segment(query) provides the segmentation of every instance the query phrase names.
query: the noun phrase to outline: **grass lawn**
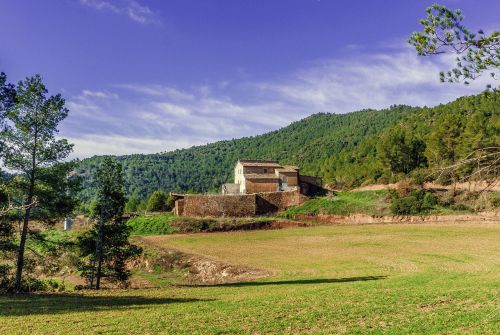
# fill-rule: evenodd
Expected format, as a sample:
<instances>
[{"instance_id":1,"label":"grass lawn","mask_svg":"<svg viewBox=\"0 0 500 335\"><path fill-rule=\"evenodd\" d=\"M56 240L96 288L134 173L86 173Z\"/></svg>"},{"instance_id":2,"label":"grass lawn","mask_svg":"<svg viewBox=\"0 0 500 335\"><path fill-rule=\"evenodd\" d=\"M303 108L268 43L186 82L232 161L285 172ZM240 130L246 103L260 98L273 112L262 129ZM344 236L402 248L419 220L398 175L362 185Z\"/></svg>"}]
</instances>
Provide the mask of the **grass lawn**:
<instances>
[{"instance_id":1,"label":"grass lawn","mask_svg":"<svg viewBox=\"0 0 500 335\"><path fill-rule=\"evenodd\" d=\"M273 276L254 282L209 286L169 286L151 289L24 296L0 296L0 334L278 334L497 334L500 326L498 313L500 281L500 225L489 223L458 223L454 224L398 224L350 226L324 226L292 229L154 236L146 237L150 243L199 254L233 263L269 270Z\"/></svg>"}]
</instances>

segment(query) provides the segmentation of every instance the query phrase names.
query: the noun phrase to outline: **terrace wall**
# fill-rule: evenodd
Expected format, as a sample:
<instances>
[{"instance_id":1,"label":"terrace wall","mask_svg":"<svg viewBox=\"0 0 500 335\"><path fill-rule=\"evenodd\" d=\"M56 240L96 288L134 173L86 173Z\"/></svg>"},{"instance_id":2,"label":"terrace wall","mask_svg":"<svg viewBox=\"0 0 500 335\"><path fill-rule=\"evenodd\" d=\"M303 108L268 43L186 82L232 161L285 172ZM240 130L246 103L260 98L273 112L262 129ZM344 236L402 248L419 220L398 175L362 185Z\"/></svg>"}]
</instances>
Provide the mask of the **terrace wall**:
<instances>
[{"instance_id":1,"label":"terrace wall","mask_svg":"<svg viewBox=\"0 0 500 335\"><path fill-rule=\"evenodd\" d=\"M290 191L288 192L270 192L242 195L186 195L184 199L176 200L175 212L177 215L199 217L239 217L259 215L281 211L294 206L300 205L307 197L302 195L297 191Z\"/></svg>"},{"instance_id":2,"label":"terrace wall","mask_svg":"<svg viewBox=\"0 0 500 335\"><path fill-rule=\"evenodd\" d=\"M256 214L256 194L251 194L249 195L187 195L184 199L184 210L182 215L187 216L204 217L208 216L215 217L227 216L236 217L251 216Z\"/></svg>"}]
</instances>

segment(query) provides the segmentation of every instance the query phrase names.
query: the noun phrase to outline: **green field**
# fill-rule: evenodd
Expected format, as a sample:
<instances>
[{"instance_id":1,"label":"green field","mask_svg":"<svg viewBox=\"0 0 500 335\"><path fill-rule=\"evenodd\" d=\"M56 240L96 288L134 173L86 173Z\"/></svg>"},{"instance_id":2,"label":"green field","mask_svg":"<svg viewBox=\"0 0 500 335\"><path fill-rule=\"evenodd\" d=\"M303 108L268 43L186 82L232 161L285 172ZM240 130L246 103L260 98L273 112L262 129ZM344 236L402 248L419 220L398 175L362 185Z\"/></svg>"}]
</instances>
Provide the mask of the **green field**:
<instances>
[{"instance_id":1,"label":"green field","mask_svg":"<svg viewBox=\"0 0 500 335\"><path fill-rule=\"evenodd\" d=\"M159 248L167 247L216 259L270 271L272 276L252 282L211 286L169 285L152 289L124 290L46 295L0 296L0 334L258 334L498 334L499 325L500 253L500 225L489 223L458 223L454 224L399 224L344 226L324 226L290 229L154 236L143 238Z\"/></svg>"}]
</instances>

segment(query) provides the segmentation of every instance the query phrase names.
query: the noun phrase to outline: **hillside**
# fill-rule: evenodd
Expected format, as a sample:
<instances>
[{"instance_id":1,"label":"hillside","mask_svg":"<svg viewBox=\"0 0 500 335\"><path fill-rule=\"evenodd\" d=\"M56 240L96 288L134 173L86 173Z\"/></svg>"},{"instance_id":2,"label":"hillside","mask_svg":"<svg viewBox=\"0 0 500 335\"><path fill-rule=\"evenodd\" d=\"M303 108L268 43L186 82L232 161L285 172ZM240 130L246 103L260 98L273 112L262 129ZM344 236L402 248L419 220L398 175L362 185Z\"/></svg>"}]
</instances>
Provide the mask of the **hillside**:
<instances>
[{"instance_id":1,"label":"hillside","mask_svg":"<svg viewBox=\"0 0 500 335\"><path fill-rule=\"evenodd\" d=\"M231 180L234 164L240 158L265 159L276 159L283 163L298 164L305 173L316 173L319 160L328 158L344 150L352 149L366 137L379 133L389 126L393 125L405 115L416 109L405 106L397 106L392 108L380 111L368 110L343 115L327 114L315 114L281 129L258 136L220 142L164 153L144 155L140 154L116 157L122 162L126 177L126 189L128 194L135 194L142 198L156 190L205 192L218 189L222 183ZM81 161L79 171L87 178L103 157L94 157ZM90 190L85 189L85 199Z\"/></svg>"},{"instance_id":2,"label":"hillside","mask_svg":"<svg viewBox=\"0 0 500 335\"><path fill-rule=\"evenodd\" d=\"M406 106L395 106L381 110L365 110L341 115L331 114L315 114L278 130L257 136L225 141L157 154L118 156L123 165L126 177L126 192L143 199L156 190L191 192L205 192L218 190L221 184L232 179L232 171L235 161L240 158L265 159L275 159L284 164L292 164L300 166L303 173L318 175L328 182L350 187L373 182L386 182L417 169L423 169L442 164L446 159L454 161L478 147L500 143L500 92L460 98L453 102L431 108L418 108ZM89 178L93 170L101 162L102 156L82 160L77 171L86 178L82 197L85 201L91 198L92 190L89 186ZM394 151L405 166L398 170L397 162L392 162L390 153ZM409 150L415 157L409 157Z\"/></svg>"}]
</instances>

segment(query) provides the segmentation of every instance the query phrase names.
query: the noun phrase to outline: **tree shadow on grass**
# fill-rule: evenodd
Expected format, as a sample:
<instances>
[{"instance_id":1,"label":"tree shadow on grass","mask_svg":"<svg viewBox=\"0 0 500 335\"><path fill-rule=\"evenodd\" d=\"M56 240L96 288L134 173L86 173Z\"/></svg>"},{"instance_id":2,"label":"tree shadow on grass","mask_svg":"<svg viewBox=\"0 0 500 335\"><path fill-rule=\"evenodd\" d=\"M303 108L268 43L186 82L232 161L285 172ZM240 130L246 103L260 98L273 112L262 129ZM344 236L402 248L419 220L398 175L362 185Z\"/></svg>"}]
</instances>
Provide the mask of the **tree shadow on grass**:
<instances>
[{"instance_id":1,"label":"tree shadow on grass","mask_svg":"<svg viewBox=\"0 0 500 335\"><path fill-rule=\"evenodd\" d=\"M236 287L257 286L280 285L292 285L315 284L344 283L348 282L371 281L385 279L388 277L386 276L365 276L361 277L332 278L304 279L295 280L273 281L263 281L241 282L235 283L213 284L206 284L184 285L179 286L203 287L208 286L208 287L219 286Z\"/></svg>"},{"instance_id":2,"label":"tree shadow on grass","mask_svg":"<svg viewBox=\"0 0 500 335\"><path fill-rule=\"evenodd\" d=\"M164 298L137 296L127 296L95 295L60 293L62 294L34 294L8 295L0 296L0 316L21 316L39 314L53 314L79 312L117 310L121 309L126 310L132 309L147 308L148 306L198 302L199 301L214 301L210 299L178 298Z\"/></svg>"}]
</instances>

